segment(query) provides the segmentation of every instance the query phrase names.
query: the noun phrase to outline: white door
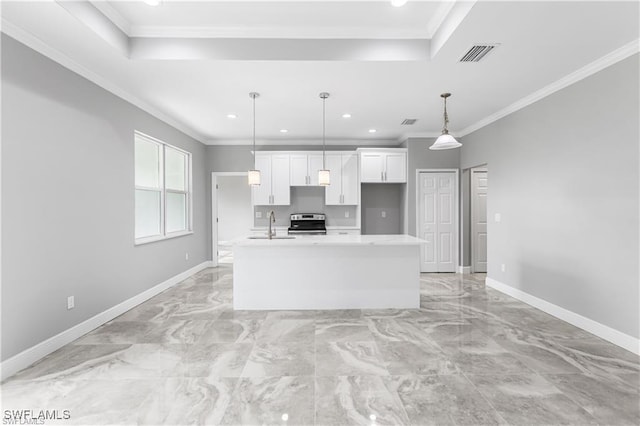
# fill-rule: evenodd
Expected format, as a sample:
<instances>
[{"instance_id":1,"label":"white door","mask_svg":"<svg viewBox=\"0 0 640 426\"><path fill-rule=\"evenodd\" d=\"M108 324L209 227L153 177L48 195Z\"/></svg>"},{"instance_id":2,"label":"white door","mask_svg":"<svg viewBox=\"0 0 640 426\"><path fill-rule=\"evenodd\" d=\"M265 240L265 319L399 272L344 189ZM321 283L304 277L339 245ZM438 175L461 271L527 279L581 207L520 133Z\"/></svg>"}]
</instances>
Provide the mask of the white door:
<instances>
[{"instance_id":1,"label":"white door","mask_svg":"<svg viewBox=\"0 0 640 426\"><path fill-rule=\"evenodd\" d=\"M290 155L290 186L305 186L309 184L308 163L307 154L296 155Z\"/></svg>"},{"instance_id":2,"label":"white door","mask_svg":"<svg viewBox=\"0 0 640 426\"><path fill-rule=\"evenodd\" d=\"M273 205L290 205L290 157L288 154L284 155L274 154L271 158L271 200Z\"/></svg>"},{"instance_id":3,"label":"white door","mask_svg":"<svg viewBox=\"0 0 640 426\"><path fill-rule=\"evenodd\" d=\"M323 156L320 154L309 154L308 157L308 167L309 185L315 186L319 185L319 172L323 167ZM331 169L325 161L328 169L331 170L331 179L333 179L334 173L333 169Z\"/></svg>"},{"instance_id":4,"label":"white door","mask_svg":"<svg viewBox=\"0 0 640 426\"><path fill-rule=\"evenodd\" d=\"M472 272L487 272L487 204L488 174L486 169L472 169L471 184L471 231L472 235L471 248L472 264L473 268Z\"/></svg>"},{"instance_id":5,"label":"white door","mask_svg":"<svg viewBox=\"0 0 640 426\"><path fill-rule=\"evenodd\" d=\"M390 154L386 154L385 174L384 179L385 182L395 182L399 183L406 182L406 153L400 153L394 154L388 153Z\"/></svg>"},{"instance_id":6,"label":"white door","mask_svg":"<svg viewBox=\"0 0 640 426\"><path fill-rule=\"evenodd\" d=\"M349 205L358 205L358 191L359 187L358 174L358 159L356 154L344 154L342 157L342 193L343 195L342 204Z\"/></svg>"},{"instance_id":7,"label":"white door","mask_svg":"<svg viewBox=\"0 0 640 426\"><path fill-rule=\"evenodd\" d=\"M426 241L421 248L421 272L455 272L457 263L457 172L420 172L419 177L418 236Z\"/></svg>"},{"instance_id":8,"label":"white door","mask_svg":"<svg viewBox=\"0 0 640 426\"><path fill-rule=\"evenodd\" d=\"M254 205L267 205L271 204L271 155L256 155L255 160L255 165L257 170L260 170L260 174L261 184L257 186L252 186L252 199Z\"/></svg>"},{"instance_id":9,"label":"white door","mask_svg":"<svg viewBox=\"0 0 640 426\"><path fill-rule=\"evenodd\" d=\"M330 172L330 185L325 187L325 205L340 205L342 200L342 179L341 175L342 163L342 156L339 154L330 154L326 156L325 163Z\"/></svg>"},{"instance_id":10,"label":"white door","mask_svg":"<svg viewBox=\"0 0 640 426\"><path fill-rule=\"evenodd\" d=\"M382 182L383 178L384 164L385 158L383 154L363 153L361 156L361 182Z\"/></svg>"}]
</instances>

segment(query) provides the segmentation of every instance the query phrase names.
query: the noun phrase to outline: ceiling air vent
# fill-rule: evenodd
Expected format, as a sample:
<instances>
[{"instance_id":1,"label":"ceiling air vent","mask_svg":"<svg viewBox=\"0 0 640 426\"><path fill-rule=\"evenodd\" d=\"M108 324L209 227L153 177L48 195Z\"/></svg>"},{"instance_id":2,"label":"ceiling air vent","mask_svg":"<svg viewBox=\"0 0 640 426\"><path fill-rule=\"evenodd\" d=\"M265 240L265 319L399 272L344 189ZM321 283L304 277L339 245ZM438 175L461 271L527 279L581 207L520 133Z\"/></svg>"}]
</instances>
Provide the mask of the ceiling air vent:
<instances>
[{"instance_id":1,"label":"ceiling air vent","mask_svg":"<svg viewBox=\"0 0 640 426\"><path fill-rule=\"evenodd\" d=\"M483 44L481 45L475 45L470 48L463 56L460 60L460 62L478 62L481 60L489 53L499 45L497 44Z\"/></svg>"},{"instance_id":2,"label":"ceiling air vent","mask_svg":"<svg viewBox=\"0 0 640 426\"><path fill-rule=\"evenodd\" d=\"M416 123L417 119L404 119L401 123L401 125L414 125Z\"/></svg>"}]
</instances>

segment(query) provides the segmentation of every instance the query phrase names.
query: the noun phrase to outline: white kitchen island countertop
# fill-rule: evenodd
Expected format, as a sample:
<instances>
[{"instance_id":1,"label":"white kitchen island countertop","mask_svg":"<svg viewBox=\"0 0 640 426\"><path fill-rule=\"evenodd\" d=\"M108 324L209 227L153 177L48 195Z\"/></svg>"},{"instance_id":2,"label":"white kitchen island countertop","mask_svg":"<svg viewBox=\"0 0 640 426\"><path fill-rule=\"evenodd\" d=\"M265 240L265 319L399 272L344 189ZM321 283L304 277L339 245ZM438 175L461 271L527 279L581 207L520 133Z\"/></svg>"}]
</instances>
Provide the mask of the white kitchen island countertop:
<instances>
[{"instance_id":1,"label":"white kitchen island countertop","mask_svg":"<svg viewBox=\"0 0 640 426\"><path fill-rule=\"evenodd\" d=\"M294 239L244 239L234 244L233 291L234 309L262 310L287 309L378 309L389 308L414 309L420 306L419 280L420 276L420 245L423 240L407 235L296 235Z\"/></svg>"},{"instance_id":2,"label":"white kitchen island countertop","mask_svg":"<svg viewBox=\"0 0 640 426\"><path fill-rule=\"evenodd\" d=\"M278 234L275 238L270 240L265 238L238 240L234 243L234 246L292 246L315 245L333 246L334 245L391 245L395 246L400 245L419 245L425 241L412 236L403 234L395 235L295 235L295 238L282 238L283 234Z\"/></svg>"}]
</instances>

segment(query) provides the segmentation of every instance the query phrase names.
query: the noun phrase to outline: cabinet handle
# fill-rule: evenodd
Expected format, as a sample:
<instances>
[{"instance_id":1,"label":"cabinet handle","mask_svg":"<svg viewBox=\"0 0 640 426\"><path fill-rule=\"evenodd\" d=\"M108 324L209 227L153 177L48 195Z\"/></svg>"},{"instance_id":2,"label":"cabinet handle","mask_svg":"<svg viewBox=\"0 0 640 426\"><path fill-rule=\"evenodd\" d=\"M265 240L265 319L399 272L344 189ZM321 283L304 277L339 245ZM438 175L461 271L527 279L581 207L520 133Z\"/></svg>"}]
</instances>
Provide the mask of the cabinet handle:
<instances>
[{"instance_id":1,"label":"cabinet handle","mask_svg":"<svg viewBox=\"0 0 640 426\"><path fill-rule=\"evenodd\" d=\"M384 180L387 181L387 173L385 170L384 175Z\"/></svg>"},{"instance_id":2,"label":"cabinet handle","mask_svg":"<svg viewBox=\"0 0 640 426\"><path fill-rule=\"evenodd\" d=\"M381 171L381 181L384 181L384 172Z\"/></svg>"}]
</instances>

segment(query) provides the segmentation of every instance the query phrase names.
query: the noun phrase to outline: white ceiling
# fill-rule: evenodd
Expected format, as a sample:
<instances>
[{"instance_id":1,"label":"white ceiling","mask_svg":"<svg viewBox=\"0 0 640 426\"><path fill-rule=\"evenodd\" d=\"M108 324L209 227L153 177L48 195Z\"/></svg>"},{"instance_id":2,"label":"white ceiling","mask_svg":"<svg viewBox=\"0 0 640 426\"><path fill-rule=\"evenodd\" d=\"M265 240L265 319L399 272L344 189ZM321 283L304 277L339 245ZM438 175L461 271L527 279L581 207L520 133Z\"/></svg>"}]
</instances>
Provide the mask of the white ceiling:
<instances>
[{"instance_id":1,"label":"white ceiling","mask_svg":"<svg viewBox=\"0 0 640 426\"><path fill-rule=\"evenodd\" d=\"M448 102L451 133L463 134L481 125L527 97L615 51L638 45L638 2L424 2L412 1L402 8L393 8L387 1L191 2L167 1L155 8L141 2L78 2L3 2L2 7L2 30L206 143L247 143L251 136L251 91L262 93L256 104L258 138L266 143L316 143L321 135L322 102L317 94L327 90L327 136L329 143L364 144L398 142L409 136L437 135L442 127L441 92L453 92ZM459 63L460 57L476 43L500 43L499 47L479 63ZM404 118L419 119L413 127L399 125ZM352 113L352 119L340 118L343 113ZM225 117L231 113L239 115L235 120Z\"/></svg>"}]
</instances>

